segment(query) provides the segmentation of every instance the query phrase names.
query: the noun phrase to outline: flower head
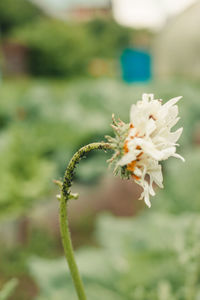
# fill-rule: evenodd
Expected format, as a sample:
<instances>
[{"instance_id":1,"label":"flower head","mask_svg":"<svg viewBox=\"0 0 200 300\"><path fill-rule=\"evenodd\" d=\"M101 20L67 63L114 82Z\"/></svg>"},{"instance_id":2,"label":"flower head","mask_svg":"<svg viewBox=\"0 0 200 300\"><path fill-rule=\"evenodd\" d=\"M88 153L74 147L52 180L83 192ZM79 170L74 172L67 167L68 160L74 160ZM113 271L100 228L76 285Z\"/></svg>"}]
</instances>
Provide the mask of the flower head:
<instances>
[{"instance_id":1,"label":"flower head","mask_svg":"<svg viewBox=\"0 0 200 300\"><path fill-rule=\"evenodd\" d=\"M172 127L179 121L178 112L178 106L175 104L183 97L177 97L170 100L166 103L162 105L162 100L158 99L154 99L154 94L143 94L142 100L132 105L130 113L130 123L126 124L121 121L117 122L113 119L113 126L116 136L115 138L107 137L115 150L114 156L110 159L110 163L115 163L115 170L116 174L120 170L122 176L128 178L132 177L136 183L140 185L143 189L140 199L144 199L145 203L150 207L151 206L150 197L155 195L153 187L153 183L156 183L159 187L163 188L163 179L161 166L158 162L168 159L171 155L184 161L183 157L176 153L177 142L182 132L183 128L180 128L174 132L171 132ZM148 180L146 175L150 178Z\"/></svg>"}]
</instances>

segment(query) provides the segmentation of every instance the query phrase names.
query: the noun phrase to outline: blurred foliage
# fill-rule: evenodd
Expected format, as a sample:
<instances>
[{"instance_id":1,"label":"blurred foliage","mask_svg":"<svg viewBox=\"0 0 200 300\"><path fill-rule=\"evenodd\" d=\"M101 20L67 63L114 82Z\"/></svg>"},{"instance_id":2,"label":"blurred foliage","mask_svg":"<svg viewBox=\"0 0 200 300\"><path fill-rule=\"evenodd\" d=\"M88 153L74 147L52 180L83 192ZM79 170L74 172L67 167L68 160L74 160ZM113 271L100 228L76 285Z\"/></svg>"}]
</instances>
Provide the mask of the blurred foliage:
<instances>
[{"instance_id":1,"label":"blurred foliage","mask_svg":"<svg viewBox=\"0 0 200 300\"><path fill-rule=\"evenodd\" d=\"M94 19L89 22L85 24L86 29L91 39L91 44L93 49L92 56L95 57L104 57L113 58L121 54L122 50L130 45L135 35L141 32L140 30L137 31L136 29L128 28L120 25L111 19Z\"/></svg>"},{"instance_id":2,"label":"blurred foliage","mask_svg":"<svg viewBox=\"0 0 200 300\"><path fill-rule=\"evenodd\" d=\"M154 202L155 206L160 210L164 211L168 211L172 213L179 214L190 211L195 212L200 211L200 192L199 185L200 163L200 148L188 151L184 156L186 160L184 164L181 164L177 161L171 160L165 167L166 175L164 179L164 189L159 191Z\"/></svg>"},{"instance_id":3,"label":"blurred foliage","mask_svg":"<svg viewBox=\"0 0 200 300\"><path fill-rule=\"evenodd\" d=\"M97 237L101 248L85 248L78 251L76 256L86 289L87 294L89 299L99 300L104 299L127 300L131 299L144 300L183 300L196 299L200 292L199 284L200 280L200 267L199 263L200 255L200 245L199 241L200 223L199 215L194 214L177 216L151 212L133 219L122 219L109 216L103 216L99 218L97 229ZM73 286L65 260L62 258L55 260L46 260L34 257L29 262L31 274L32 274L40 288L41 294L36 298L37 300L54 299L62 300L68 298L72 300L76 298Z\"/></svg>"},{"instance_id":4,"label":"blurred foliage","mask_svg":"<svg viewBox=\"0 0 200 300\"><path fill-rule=\"evenodd\" d=\"M4 288L0 290L0 300L5 300L9 299L10 295L14 292L14 290L16 287L18 283L18 280L16 279L11 279L10 281L6 283L3 287Z\"/></svg>"},{"instance_id":5,"label":"blurred foliage","mask_svg":"<svg viewBox=\"0 0 200 300\"><path fill-rule=\"evenodd\" d=\"M43 19L39 22L31 23L17 30L13 36L19 42L21 42L29 48L29 65L31 73L35 75L71 76L76 75L81 76L86 70L86 68L91 51L91 44L89 39L83 26L78 24L68 24L64 22L52 19Z\"/></svg>"},{"instance_id":6,"label":"blurred foliage","mask_svg":"<svg viewBox=\"0 0 200 300\"><path fill-rule=\"evenodd\" d=\"M26 209L31 207L32 203L40 197L48 195L49 190L49 182L51 181L54 168L52 163L48 162L45 158L39 157L34 146L33 139L34 137L30 135L30 131L25 130L17 127L12 129L12 134L8 135L7 140L3 139L5 143L2 147L0 157L0 163L2 168L5 172L0 173L1 188L0 203L0 215L3 215L6 211L10 213L17 213L21 212L21 208Z\"/></svg>"},{"instance_id":7,"label":"blurred foliage","mask_svg":"<svg viewBox=\"0 0 200 300\"><path fill-rule=\"evenodd\" d=\"M23 277L24 275L28 275L27 261L31 255L37 255L44 258L54 259L58 257L60 253L59 252L59 246L56 238L53 236L46 230L40 228L40 229L34 227L29 229L29 236L26 242L21 244L17 240L17 243L11 248L5 245L5 247L1 247L0 250L1 263L0 264L0 274L5 276L5 278L16 277ZM19 222L15 221L15 227L19 226ZM19 240L19 236L14 237ZM5 224L1 223L1 227ZM16 229L18 236L19 234ZM16 297L16 299L20 299Z\"/></svg>"},{"instance_id":8,"label":"blurred foliage","mask_svg":"<svg viewBox=\"0 0 200 300\"><path fill-rule=\"evenodd\" d=\"M88 73L88 65L91 60L97 57L114 59L120 54L120 51L129 45L134 32L133 30L122 27L113 20L97 19L84 24L76 23L69 23L52 19L44 18L39 21L27 25L17 29L13 33L11 37L29 48L29 64L30 72L35 75L50 76L80 76Z\"/></svg>"},{"instance_id":9,"label":"blurred foliage","mask_svg":"<svg viewBox=\"0 0 200 300\"><path fill-rule=\"evenodd\" d=\"M86 22L80 22L67 21L68 17L66 10L66 22L57 18L51 17L35 4L28 0L0 0L0 33L3 37L2 42L6 44L8 42L9 47L12 51L12 46L21 45L27 50L23 59L29 73L36 76L67 77L86 75L90 75L93 66L98 63L98 59L105 59L101 63L102 70L108 74L113 74L114 65L113 61L120 56L123 50L128 47L138 45L137 41L146 40L149 46L152 39L153 33L148 30L142 29L133 29L122 26L115 21L112 17L108 18L95 18ZM5 66L9 63L5 61Z\"/></svg>"},{"instance_id":10,"label":"blurred foliage","mask_svg":"<svg viewBox=\"0 0 200 300\"><path fill-rule=\"evenodd\" d=\"M9 31L18 26L24 25L24 24L34 20L42 15L42 13L31 1L23 0L1 0L0 3L0 33L3 35L8 34Z\"/></svg>"}]
</instances>

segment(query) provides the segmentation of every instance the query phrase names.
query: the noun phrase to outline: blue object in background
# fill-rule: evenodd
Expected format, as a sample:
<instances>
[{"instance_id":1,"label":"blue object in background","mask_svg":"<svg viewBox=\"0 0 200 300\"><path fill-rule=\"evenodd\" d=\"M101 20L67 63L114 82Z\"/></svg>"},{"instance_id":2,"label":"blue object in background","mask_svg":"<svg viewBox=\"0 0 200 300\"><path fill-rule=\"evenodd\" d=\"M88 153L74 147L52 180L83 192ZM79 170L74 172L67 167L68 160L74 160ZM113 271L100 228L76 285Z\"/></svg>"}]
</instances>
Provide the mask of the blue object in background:
<instances>
[{"instance_id":1,"label":"blue object in background","mask_svg":"<svg viewBox=\"0 0 200 300\"><path fill-rule=\"evenodd\" d=\"M136 82L143 82L147 81L151 79L151 58L150 54L146 51L133 49L125 49L121 57L121 63L123 80L129 83Z\"/></svg>"}]
</instances>

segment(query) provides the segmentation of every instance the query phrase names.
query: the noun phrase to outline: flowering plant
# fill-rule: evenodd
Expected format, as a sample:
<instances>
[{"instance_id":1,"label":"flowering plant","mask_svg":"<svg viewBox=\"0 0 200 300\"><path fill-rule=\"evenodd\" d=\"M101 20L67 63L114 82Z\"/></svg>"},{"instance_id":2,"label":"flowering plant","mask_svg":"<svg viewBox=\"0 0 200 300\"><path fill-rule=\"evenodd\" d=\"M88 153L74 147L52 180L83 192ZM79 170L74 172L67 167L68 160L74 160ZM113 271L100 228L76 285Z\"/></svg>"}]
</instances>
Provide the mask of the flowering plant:
<instances>
[{"instance_id":1,"label":"flowering plant","mask_svg":"<svg viewBox=\"0 0 200 300\"><path fill-rule=\"evenodd\" d=\"M154 196L155 194L153 187L154 181L159 187L163 188L163 179L160 161L165 160L171 156L182 159L184 161L183 157L176 153L177 142L184 128L180 128L174 132L171 132L172 127L179 121L178 112L178 108L176 104L182 97L177 97L170 100L166 103L162 105L162 100L154 98L153 94L143 94L142 100L131 106L130 119L130 123L126 124L120 120L117 122L113 115L113 122L112 126L115 133L115 137L106 136L108 142L93 143L83 147L76 152L69 163L65 173L63 182L55 181L59 187L61 192L58 198L60 202L60 227L62 240L65 254L78 296L79 300L86 300L86 296L81 278L75 260L68 226L67 213L67 203L69 199L78 198L78 194L72 194L70 190L76 166L85 155L92 150L99 149L105 150L110 149L114 151L113 157L109 160L110 164L114 164L114 172L116 175L119 171L123 178L128 178L132 177L143 189L140 199L144 199L145 203L150 207L151 205L149 195Z\"/></svg>"},{"instance_id":2,"label":"flowering plant","mask_svg":"<svg viewBox=\"0 0 200 300\"><path fill-rule=\"evenodd\" d=\"M114 172L117 173L120 171L123 178L127 178L132 177L143 189L140 199L144 199L147 206L151 206L149 195L154 196L153 181L161 188L163 187L163 182L162 169L159 163L160 161L165 160L172 156L182 159L184 161L183 157L176 153L177 142L182 132L183 128L180 128L174 132L171 132L172 127L179 121L178 112L178 106L174 105L183 97L176 97L163 104L161 99L154 99L154 94L143 94L142 100L132 105L130 113L130 123L126 124L120 120L117 123L113 115L113 124L112 126L115 132L115 139L107 135L107 138L115 152L113 156L109 161L111 164L115 164ZM148 182L145 175L149 175L149 180Z\"/></svg>"}]
</instances>

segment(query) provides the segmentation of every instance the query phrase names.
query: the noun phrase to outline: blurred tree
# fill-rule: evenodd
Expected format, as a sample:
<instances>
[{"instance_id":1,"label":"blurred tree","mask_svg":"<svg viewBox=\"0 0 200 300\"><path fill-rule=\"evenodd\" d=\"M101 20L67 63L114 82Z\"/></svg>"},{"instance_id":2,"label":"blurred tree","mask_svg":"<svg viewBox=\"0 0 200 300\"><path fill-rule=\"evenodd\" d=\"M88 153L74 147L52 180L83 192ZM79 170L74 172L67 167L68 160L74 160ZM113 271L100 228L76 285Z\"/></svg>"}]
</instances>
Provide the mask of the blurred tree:
<instances>
[{"instance_id":1,"label":"blurred tree","mask_svg":"<svg viewBox=\"0 0 200 300\"><path fill-rule=\"evenodd\" d=\"M96 19L84 24L67 23L62 21L51 19L43 19L38 22L32 23L17 29L13 32L13 37L25 45L30 49L29 54L30 70L32 74L46 76L68 76L79 75L87 73L88 67L88 62L97 57L104 58L115 58L120 54L121 50L130 45L132 37L133 31L132 29L128 29L119 25L113 20Z\"/></svg>"},{"instance_id":2,"label":"blurred tree","mask_svg":"<svg viewBox=\"0 0 200 300\"><path fill-rule=\"evenodd\" d=\"M58 20L48 19L43 19L38 22L32 23L22 27L14 32L14 37L20 42L28 46L29 50L29 65L31 73L35 75L49 76L64 76L81 75L86 69L87 63L91 53L91 42L84 27L78 24L69 24Z\"/></svg>"},{"instance_id":3,"label":"blurred tree","mask_svg":"<svg viewBox=\"0 0 200 300\"><path fill-rule=\"evenodd\" d=\"M0 30L2 35L4 35L8 33L8 31L17 26L31 21L38 17L40 17L42 14L41 10L35 6L29 1L25 0L1 0L0 3Z\"/></svg>"},{"instance_id":4,"label":"blurred tree","mask_svg":"<svg viewBox=\"0 0 200 300\"><path fill-rule=\"evenodd\" d=\"M93 42L94 49L93 55L101 57L111 57L115 56L121 52L121 50L129 46L130 46L133 37L135 32L135 30L122 26L117 23L111 19L104 19L94 19L87 23L86 22L86 27L91 38Z\"/></svg>"}]
</instances>

